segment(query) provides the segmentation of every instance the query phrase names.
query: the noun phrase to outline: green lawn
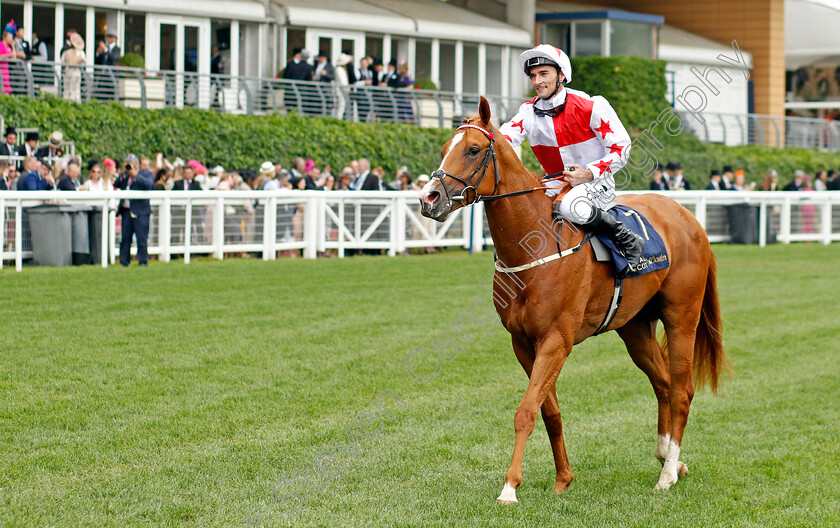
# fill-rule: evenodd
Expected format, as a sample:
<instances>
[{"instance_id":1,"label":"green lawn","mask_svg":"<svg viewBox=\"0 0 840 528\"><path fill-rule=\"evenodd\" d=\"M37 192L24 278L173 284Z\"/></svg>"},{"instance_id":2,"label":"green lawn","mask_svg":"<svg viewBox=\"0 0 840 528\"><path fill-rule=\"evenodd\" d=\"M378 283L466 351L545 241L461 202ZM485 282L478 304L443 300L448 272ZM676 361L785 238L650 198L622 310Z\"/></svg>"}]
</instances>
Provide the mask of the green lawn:
<instances>
[{"instance_id":1,"label":"green lawn","mask_svg":"<svg viewBox=\"0 0 840 528\"><path fill-rule=\"evenodd\" d=\"M526 377L513 356L506 331L465 321L461 326L472 341L428 383L417 383L403 368L407 351L423 345L412 365L424 376L435 370L431 340L470 308L492 263L490 254L274 261L243 260L154 263L148 268L3 269L0 273L0 450L0 526L32 527L215 526L415 526L730 526L827 527L840 525L840 299L840 245L801 244L763 248L716 246L726 343L735 372L717 397L704 390L695 396L682 454L692 473L667 492L653 492L661 467L654 457L655 401L646 377L636 369L614 332L585 342L574 351L557 382L569 454L576 478L567 494L555 495L553 462L546 433L540 422L528 443L517 507L496 505L513 447L513 414L526 388ZM382 399L391 417L373 402L386 389L399 396L404 408Z\"/></svg>"}]
</instances>

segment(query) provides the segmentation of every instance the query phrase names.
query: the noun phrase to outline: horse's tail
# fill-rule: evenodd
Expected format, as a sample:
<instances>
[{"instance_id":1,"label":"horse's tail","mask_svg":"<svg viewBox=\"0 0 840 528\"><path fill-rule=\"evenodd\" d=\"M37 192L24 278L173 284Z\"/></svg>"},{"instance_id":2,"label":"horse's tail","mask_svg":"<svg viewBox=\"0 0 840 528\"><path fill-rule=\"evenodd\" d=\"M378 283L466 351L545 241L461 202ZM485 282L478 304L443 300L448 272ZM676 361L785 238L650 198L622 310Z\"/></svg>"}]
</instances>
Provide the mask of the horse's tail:
<instances>
[{"instance_id":1,"label":"horse's tail","mask_svg":"<svg viewBox=\"0 0 840 528\"><path fill-rule=\"evenodd\" d=\"M722 371L730 371L722 340L722 323L717 288L716 260L712 254L707 276L699 323L697 328L695 340L693 373L695 386L700 387L708 383L713 392L717 394L719 377Z\"/></svg>"}]
</instances>

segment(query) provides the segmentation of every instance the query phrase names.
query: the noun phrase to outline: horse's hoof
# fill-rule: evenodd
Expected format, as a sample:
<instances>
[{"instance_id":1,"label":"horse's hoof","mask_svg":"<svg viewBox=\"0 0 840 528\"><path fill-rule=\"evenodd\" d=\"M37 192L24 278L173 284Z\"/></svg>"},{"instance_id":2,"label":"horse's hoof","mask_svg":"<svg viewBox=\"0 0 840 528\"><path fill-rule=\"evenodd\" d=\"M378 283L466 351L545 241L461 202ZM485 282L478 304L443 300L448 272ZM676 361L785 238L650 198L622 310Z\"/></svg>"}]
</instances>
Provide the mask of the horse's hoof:
<instances>
[{"instance_id":1,"label":"horse's hoof","mask_svg":"<svg viewBox=\"0 0 840 528\"><path fill-rule=\"evenodd\" d=\"M501 498L498 498L497 501L499 504L506 505L514 505L518 504L518 500L514 500L510 501L506 500L502 500Z\"/></svg>"},{"instance_id":2,"label":"horse's hoof","mask_svg":"<svg viewBox=\"0 0 840 528\"><path fill-rule=\"evenodd\" d=\"M689 473L689 471L686 464L680 462L680 466L678 470L678 477L682 478L683 477L687 476Z\"/></svg>"},{"instance_id":3,"label":"horse's hoof","mask_svg":"<svg viewBox=\"0 0 840 528\"><path fill-rule=\"evenodd\" d=\"M677 479L675 477L673 480L669 478L662 477L654 488L654 490L665 490L669 489L676 483Z\"/></svg>"},{"instance_id":4,"label":"horse's hoof","mask_svg":"<svg viewBox=\"0 0 840 528\"><path fill-rule=\"evenodd\" d=\"M517 504L518 502L515 489L509 483L505 483L503 490L497 500L501 504L510 505Z\"/></svg>"},{"instance_id":5,"label":"horse's hoof","mask_svg":"<svg viewBox=\"0 0 840 528\"><path fill-rule=\"evenodd\" d=\"M563 482L564 481L558 482L557 482L555 487L554 490L555 493L561 493L567 491L567 490L571 484L571 480Z\"/></svg>"}]
</instances>

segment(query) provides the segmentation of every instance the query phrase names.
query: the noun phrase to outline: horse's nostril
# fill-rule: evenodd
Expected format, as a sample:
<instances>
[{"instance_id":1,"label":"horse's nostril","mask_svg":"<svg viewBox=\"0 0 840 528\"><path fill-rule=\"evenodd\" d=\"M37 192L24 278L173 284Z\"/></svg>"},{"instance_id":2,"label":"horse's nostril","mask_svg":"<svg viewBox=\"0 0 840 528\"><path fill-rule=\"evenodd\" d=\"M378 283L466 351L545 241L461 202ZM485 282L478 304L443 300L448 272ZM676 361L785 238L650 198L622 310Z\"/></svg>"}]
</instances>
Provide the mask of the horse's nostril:
<instances>
[{"instance_id":1,"label":"horse's nostril","mask_svg":"<svg viewBox=\"0 0 840 528\"><path fill-rule=\"evenodd\" d=\"M426 198L428 204L431 205L435 204L438 200L440 196L440 195L437 191L433 191L429 193L428 194Z\"/></svg>"}]
</instances>

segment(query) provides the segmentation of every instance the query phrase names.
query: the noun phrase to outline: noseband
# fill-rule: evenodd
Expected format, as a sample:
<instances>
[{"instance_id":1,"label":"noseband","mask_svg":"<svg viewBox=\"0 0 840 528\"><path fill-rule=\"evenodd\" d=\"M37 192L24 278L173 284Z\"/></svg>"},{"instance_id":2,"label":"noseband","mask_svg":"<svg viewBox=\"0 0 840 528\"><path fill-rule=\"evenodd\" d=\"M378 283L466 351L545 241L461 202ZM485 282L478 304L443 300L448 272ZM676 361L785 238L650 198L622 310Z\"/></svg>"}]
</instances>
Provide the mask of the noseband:
<instances>
[{"instance_id":1,"label":"noseband","mask_svg":"<svg viewBox=\"0 0 840 528\"><path fill-rule=\"evenodd\" d=\"M465 179L460 178L443 170L442 168L435 171L431 174L431 179L436 179L440 180L448 201L462 201L466 205L471 205L487 199L491 196L495 195L500 179L497 162L496 154L494 148L494 134L478 126L470 124L465 124L457 128L457 132L463 129L475 129L481 132L488 138L490 143L481 162L475 170ZM492 195L479 195L476 189L481 183L487 172L485 169L492 159L495 183ZM444 181L444 177L449 177L460 183L464 186L459 196L454 196ZM473 200L469 201L468 196L470 188L474 194ZM481 173L474 185L469 182L480 173Z\"/></svg>"}]
</instances>

